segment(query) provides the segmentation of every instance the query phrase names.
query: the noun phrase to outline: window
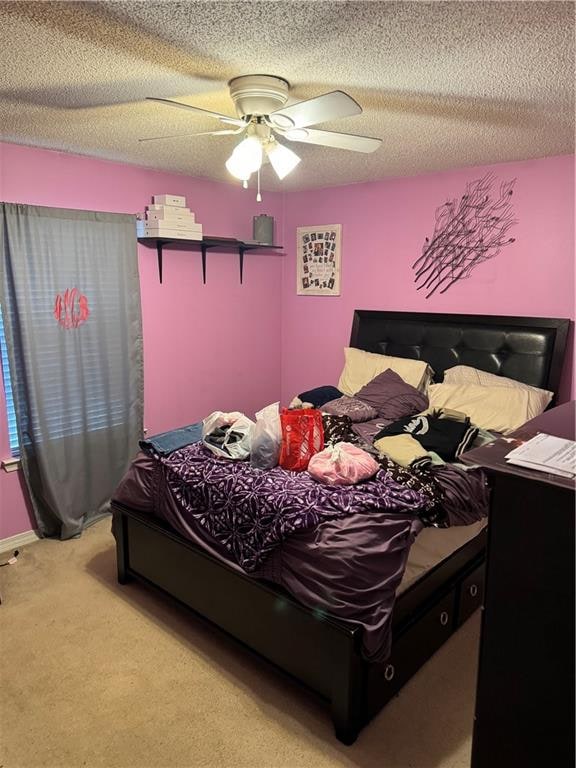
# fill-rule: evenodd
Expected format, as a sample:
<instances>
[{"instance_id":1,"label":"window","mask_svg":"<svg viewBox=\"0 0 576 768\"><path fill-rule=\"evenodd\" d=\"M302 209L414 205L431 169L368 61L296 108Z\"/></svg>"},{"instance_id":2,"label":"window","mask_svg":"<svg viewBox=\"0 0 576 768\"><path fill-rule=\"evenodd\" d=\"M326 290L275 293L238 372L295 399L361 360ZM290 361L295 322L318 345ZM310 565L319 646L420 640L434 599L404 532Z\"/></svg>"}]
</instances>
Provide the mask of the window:
<instances>
[{"instance_id":1,"label":"window","mask_svg":"<svg viewBox=\"0 0 576 768\"><path fill-rule=\"evenodd\" d=\"M17 432L12 386L7 351L1 306L0 309L0 354L6 404L10 452L13 457L19 457L19 444Z\"/></svg>"},{"instance_id":2,"label":"window","mask_svg":"<svg viewBox=\"0 0 576 768\"><path fill-rule=\"evenodd\" d=\"M142 353L138 269L133 216L0 202L2 281L3 334L8 344L10 366L4 356L3 371L13 426L18 426L19 455L37 526L42 536L68 538L78 535L83 527L108 511L108 502L136 449L142 434ZM15 429L12 445L18 451Z\"/></svg>"}]
</instances>

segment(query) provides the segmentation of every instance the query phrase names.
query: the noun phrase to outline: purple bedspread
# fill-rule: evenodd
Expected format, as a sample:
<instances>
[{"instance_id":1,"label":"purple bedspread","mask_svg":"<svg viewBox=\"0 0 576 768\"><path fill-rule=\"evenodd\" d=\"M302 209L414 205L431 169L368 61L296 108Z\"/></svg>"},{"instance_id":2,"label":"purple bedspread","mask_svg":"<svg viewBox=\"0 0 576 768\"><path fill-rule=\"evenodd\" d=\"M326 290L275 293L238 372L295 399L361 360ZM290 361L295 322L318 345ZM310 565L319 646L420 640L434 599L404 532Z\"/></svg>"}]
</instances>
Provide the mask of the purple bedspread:
<instances>
[{"instance_id":1,"label":"purple bedspread","mask_svg":"<svg viewBox=\"0 0 576 768\"><path fill-rule=\"evenodd\" d=\"M359 514L416 512L424 506L425 500L421 494L396 482L380 469L373 479L351 486L330 486L315 481L309 473L288 471L279 467L264 471L253 469L248 462L226 460L215 456L199 442L176 451L159 461L168 469L167 481L170 489L186 513L227 550L236 562L247 572L251 572L261 565L267 555L290 535L311 529L325 520Z\"/></svg>"},{"instance_id":2,"label":"purple bedspread","mask_svg":"<svg viewBox=\"0 0 576 768\"><path fill-rule=\"evenodd\" d=\"M369 661L382 661L390 654L392 615L398 588L404 573L411 545L423 527L416 508L418 492L399 489L384 481L384 490L376 491L363 512L357 495L366 485L358 487L338 504L329 489L316 483L305 473L295 474L277 470L263 472L251 470L247 463L224 462L211 470L216 489L203 496L206 507L214 502L221 513L214 519L229 533L217 537L210 532L204 509L191 512L181 502L186 475L198 478L203 473L198 451L197 461L176 459L174 470L152 456L141 454L135 459L114 494L115 500L163 520L173 529L233 569L243 572L232 551L243 523L256 528L255 537L269 552L250 575L277 583L309 608L352 622L363 627L362 644L363 654ZM466 525L485 517L488 507L488 493L484 476L480 470L465 471L448 465L433 470L441 491L449 525ZM299 488L300 481L310 505L304 513L307 523L315 518L319 521L310 527L296 528L291 534L273 511L262 523L258 518L255 494L263 492L264 474L288 474ZM248 518L236 515L224 497L236 483L239 499L248 510ZM255 543L244 550L249 563L258 557ZM320 492L327 493L327 502L333 507L317 508ZM374 506L379 494L383 494L389 505L384 509ZM254 474L254 481L248 485L238 482L248 472ZM292 520L297 522L303 512L300 508ZM272 537L278 537L277 546L271 547ZM375 484L386 472L380 471Z\"/></svg>"}]
</instances>

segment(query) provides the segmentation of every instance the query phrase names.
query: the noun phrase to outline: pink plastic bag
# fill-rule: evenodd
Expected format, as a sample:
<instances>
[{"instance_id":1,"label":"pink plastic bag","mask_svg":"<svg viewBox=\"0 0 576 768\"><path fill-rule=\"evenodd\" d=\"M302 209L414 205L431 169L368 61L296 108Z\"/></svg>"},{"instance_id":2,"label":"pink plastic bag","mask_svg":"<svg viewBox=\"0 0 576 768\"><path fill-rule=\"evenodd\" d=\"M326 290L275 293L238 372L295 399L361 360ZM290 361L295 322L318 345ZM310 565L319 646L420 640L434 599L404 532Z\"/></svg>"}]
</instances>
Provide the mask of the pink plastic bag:
<instances>
[{"instance_id":1,"label":"pink plastic bag","mask_svg":"<svg viewBox=\"0 0 576 768\"><path fill-rule=\"evenodd\" d=\"M308 472L317 480L326 484L337 485L354 484L372 477L381 467L371 455L357 446L346 442L340 442L326 448L312 457L308 465Z\"/></svg>"}]
</instances>

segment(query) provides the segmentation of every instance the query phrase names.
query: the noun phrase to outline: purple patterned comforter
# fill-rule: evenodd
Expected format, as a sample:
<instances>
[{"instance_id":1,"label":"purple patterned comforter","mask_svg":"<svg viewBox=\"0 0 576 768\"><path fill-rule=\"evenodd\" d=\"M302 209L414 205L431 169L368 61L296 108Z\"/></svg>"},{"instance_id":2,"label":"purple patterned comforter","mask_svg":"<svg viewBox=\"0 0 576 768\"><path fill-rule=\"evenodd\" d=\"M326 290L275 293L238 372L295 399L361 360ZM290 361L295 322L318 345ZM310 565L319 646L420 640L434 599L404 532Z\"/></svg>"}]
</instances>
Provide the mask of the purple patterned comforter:
<instances>
[{"instance_id":1,"label":"purple patterned comforter","mask_svg":"<svg viewBox=\"0 0 576 768\"><path fill-rule=\"evenodd\" d=\"M253 572L261 565L269 553L289 536L314 528L323 521L359 514L389 513L414 514L425 505L426 501L422 494L398 483L382 470L372 479L357 485L332 487L318 483L306 472L293 472L279 468L263 471L252 469L248 462L235 462L216 457L199 442L179 450L160 460L167 470L167 485L189 518L193 518L247 572Z\"/></svg>"},{"instance_id":2,"label":"purple patterned comforter","mask_svg":"<svg viewBox=\"0 0 576 768\"><path fill-rule=\"evenodd\" d=\"M252 545L240 548L248 562L254 562L259 541L268 553L251 576L276 583L309 608L346 620L363 627L362 644L365 659L382 662L390 652L392 617L396 594L404 573L411 545L423 527L417 498L426 496L424 509L428 508L433 494L426 482L416 482L411 489L398 487L398 477L411 475L405 470L397 470L393 478L383 479L390 473L383 469L371 484L383 481L376 495L381 494L388 504L387 509L375 508L376 496L368 494L363 507L358 497L370 484L347 489L348 495L341 496L318 484L305 473L296 474L280 470L254 471L245 463L228 462L200 452L197 448L186 456L174 454L163 462L151 455L141 454L135 459L114 494L114 500L164 521L175 531L233 569L245 573L237 563L235 551L241 532L247 532ZM467 525L484 517L488 507L488 491L483 474L479 469L467 471L447 465L432 468L434 483L441 491L442 504L449 526ZM272 477L288 476L295 494L300 487L302 498L310 503L302 510L295 507L285 487L281 509L268 506L265 477ZM243 513L235 514L228 499L228 493L234 486ZM268 511L264 515L256 502L256 491L264 496ZM326 493L327 507L318 508L321 492ZM215 515L207 516L204 511L213 503L217 506ZM207 474L209 482L203 492L197 485ZM246 485L242 479L248 473L254 480ZM288 536L289 528L296 524L303 525ZM318 525L306 528L315 519ZM186 477L194 481L188 486Z\"/></svg>"}]
</instances>

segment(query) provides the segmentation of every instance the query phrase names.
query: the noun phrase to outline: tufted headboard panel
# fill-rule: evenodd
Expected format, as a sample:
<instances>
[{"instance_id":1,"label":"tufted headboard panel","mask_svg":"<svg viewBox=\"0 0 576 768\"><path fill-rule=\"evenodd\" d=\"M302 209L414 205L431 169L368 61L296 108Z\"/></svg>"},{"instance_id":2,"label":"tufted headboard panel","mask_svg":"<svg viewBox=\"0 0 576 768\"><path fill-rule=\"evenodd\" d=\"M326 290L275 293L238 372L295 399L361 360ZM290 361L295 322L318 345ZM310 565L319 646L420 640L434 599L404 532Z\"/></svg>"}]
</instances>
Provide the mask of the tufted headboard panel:
<instances>
[{"instance_id":1,"label":"tufted headboard panel","mask_svg":"<svg viewBox=\"0 0 576 768\"><path fill-rule=\"evenodd\" d=\"M435 381L442 381L445 370L455 365L466 365L517 380L527 384L557 392L570 320L553 318L391 312L371 310L355 310L350 345L367 351L395 356L425 360L435 371Z\"/></svg>"}]
</instances>

